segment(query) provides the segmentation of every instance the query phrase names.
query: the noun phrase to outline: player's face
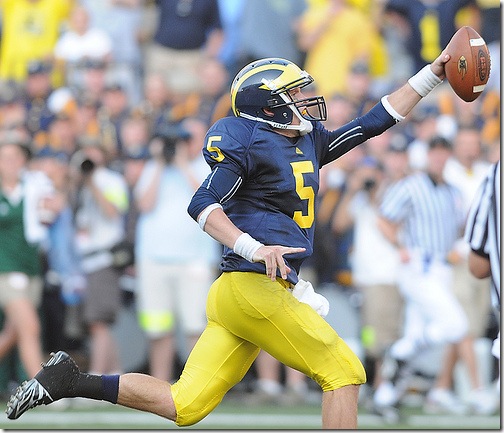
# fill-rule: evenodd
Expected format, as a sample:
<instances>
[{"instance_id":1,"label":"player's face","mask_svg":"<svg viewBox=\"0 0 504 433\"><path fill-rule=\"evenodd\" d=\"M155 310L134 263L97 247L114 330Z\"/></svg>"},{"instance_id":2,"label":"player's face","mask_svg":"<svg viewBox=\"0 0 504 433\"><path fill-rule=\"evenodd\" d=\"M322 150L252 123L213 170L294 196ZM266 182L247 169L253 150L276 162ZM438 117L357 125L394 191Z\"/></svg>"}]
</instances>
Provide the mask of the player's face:
<instances>
[{"instance_id":1,"label":"player's face","mask_svg":"<svg viewBox=\"0 0 504 433\"><path fill-rule=\"evenodd\" d=\"M288 92L293 101L296 101L304 99L305 97L301 91L302 90L298 87L293 89L292 89ZM300 120L295 116L293 116L292 124L294 125L298 125L300 124ZM299 111L303 114L303 110L306 110L306 108L302 106L298 106Z\"/></svg>"}]
</instances>

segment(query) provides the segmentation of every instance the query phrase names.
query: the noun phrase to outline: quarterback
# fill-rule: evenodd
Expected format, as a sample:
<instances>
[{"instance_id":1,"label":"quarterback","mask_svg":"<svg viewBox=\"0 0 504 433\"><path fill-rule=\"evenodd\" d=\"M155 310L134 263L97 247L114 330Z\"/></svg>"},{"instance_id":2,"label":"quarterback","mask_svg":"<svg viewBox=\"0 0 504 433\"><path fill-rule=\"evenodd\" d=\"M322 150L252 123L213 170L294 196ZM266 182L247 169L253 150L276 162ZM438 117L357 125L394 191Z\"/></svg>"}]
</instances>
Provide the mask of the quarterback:
<instances>
[{"instance_id":1,"label":"quarterback","mask_svg":"<svg viewBox=\"0 0 504 433\"><path fill-rule=\"evenodd\" d=\"M322 390L322 428L353 429L357 427L358 387L366 381L365 371L358 358L323 317L328 311L327 300L315 292L311 284L297 278L302 261L312 253L315 215L315 199L318 191L319 169L371 137L379 134L403 119L421 99L445 78L444 66L450 57L444 52L431 64L426 66L399 89L386 96L366 114L333 131L326 130L321 122L327 117L323 96L305 97L302 90L313 81L311 76L290 61L278 58L261 59L247 65L235 77L231 87L231 105L235 115L218 120L208 131L203 153L212 171L194 195L187 210L201 228L224 246L220 275L211 287L207 299L207 326L188 358L180 379L173 384L139 373L99 376L82 373L69 355L62 351L55 353L34 378L20 385L8 403L7 416L15 420L28 409L63 398L80 397L102 400L160 415L182 426L195 424L211 412L221 401L226 393L242 379L262 348L284 364L302 372L319 384Z\"/></svg>"}]
</instances>

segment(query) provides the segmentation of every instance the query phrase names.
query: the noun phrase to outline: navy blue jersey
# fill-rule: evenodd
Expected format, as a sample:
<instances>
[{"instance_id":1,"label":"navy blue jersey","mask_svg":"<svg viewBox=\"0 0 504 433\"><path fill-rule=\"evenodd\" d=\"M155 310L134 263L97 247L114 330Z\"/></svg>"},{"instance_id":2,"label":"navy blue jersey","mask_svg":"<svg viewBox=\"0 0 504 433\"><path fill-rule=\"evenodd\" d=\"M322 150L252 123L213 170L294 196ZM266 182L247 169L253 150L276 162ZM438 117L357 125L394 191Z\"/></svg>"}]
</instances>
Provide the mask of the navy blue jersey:
<instances>
[{"instance_id":1,"label":"navy blue jersey","mask_svg":"<svg viewBox=\"0 0 504 433\"><path fill-rule=\"evenodd\" d=\"M213 171L194 195L188 210L194 220L209 204L220 203L230 220L239 228L264 244L306 248L305 252L283 256L287 264L293 271L288 276L289 281L296 283L299 269L304 259L313 253L315 199L319 186L319 168L336 159L367 139L382 132L396 122L379 103L367 114L334 131L327 131L320 122L313 122L313 132L296 138L289 138L277 133L268 124L237 117L227 117L219 120L208 131L203 155ZM251 271L265 273L264 263L251 263L225 246L221 266L222 271Z\"/></svg>"}]
</instances>

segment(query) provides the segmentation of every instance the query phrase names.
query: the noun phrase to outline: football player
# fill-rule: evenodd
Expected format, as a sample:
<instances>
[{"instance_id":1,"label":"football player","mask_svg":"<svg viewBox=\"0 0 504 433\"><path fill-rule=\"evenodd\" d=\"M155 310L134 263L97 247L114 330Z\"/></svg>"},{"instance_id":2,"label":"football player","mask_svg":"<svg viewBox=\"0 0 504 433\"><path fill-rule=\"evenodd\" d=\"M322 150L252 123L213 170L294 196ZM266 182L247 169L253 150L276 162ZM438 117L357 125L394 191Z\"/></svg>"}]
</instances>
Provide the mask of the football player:
<instances>
[{"instance_id":1,"label":"football player","mask_svg":"<svg viewBox=\"0 0 504 433\"><path fill-rule=\"evenodd\" d=\"M207 302L207 326L190 355L179 380L173 385L146 375L131 372L123 375L97 376L82 374L71 358L63 351L54 354L35 378L21 385L8 403L7 416L14 420L30 408L66 397L77 396L104 400L157 414L183 426L191 425L201 420L217 406L227 392L242 379L262 348L284 364L302 372L318 383L323 390L322 423L323 428L357 428L358 386L366 381L365 371L358 358L323 317L328 311L327 300L313 291L311 284L297 278L302 261L312 253L316 198L321 167L333 161L369 138L379 134L403 119L419 101L445 78L444 67L450 56L443 52L432 64L425 67L398 90L386 96L366 114L333 131L326 130L321 122L327 117L323 96L304 96L303 91L314 79L290 61L278 58L267 58L250 63L237 74L231 86L231 103L234 115L219 120L208 131L203 152L212 172L193 196L188 211L204 231L224 245L221 267L223 272L210 289Z\"/></svg>"}]
</instances>

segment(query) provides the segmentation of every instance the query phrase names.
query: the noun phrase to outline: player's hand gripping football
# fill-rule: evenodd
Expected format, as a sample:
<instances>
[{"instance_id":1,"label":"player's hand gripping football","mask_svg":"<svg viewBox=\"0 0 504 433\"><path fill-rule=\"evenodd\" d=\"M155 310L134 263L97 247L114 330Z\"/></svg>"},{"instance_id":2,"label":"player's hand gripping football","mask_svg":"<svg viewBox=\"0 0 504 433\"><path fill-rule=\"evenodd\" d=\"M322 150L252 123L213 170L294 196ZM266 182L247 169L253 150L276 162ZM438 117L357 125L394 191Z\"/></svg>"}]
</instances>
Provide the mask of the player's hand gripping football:
<instances>
[{"instance_id":1,"label":"player's hand gripping football","mask_svg":"<svg viewBox=\"0 0 504 433\"><path fill-rule=\"evenodd\" d=\"M446 78L445 69L445 64L450 60L450 56L445 49L441 53L431 64L431 68L432 72L442 80Z\"/></svg>"},{"instance_id":2,"label":"player's hand gripping football","mask_svg":"<svg viewBox=\"0 0 504 433\"><path fill-rule=\"evenodd\" d=\"M291 272L291 270L286 264L283 256L287 254L299 253L305 251L305 248L293 247L288 247L276 245L263 246L256 251L253 257L253 262L264 262L266 267L266 275L273 281L275 282L277 270L278 269L282 278L286 280L287 274Z\"/></svg>"}]
</instances>

